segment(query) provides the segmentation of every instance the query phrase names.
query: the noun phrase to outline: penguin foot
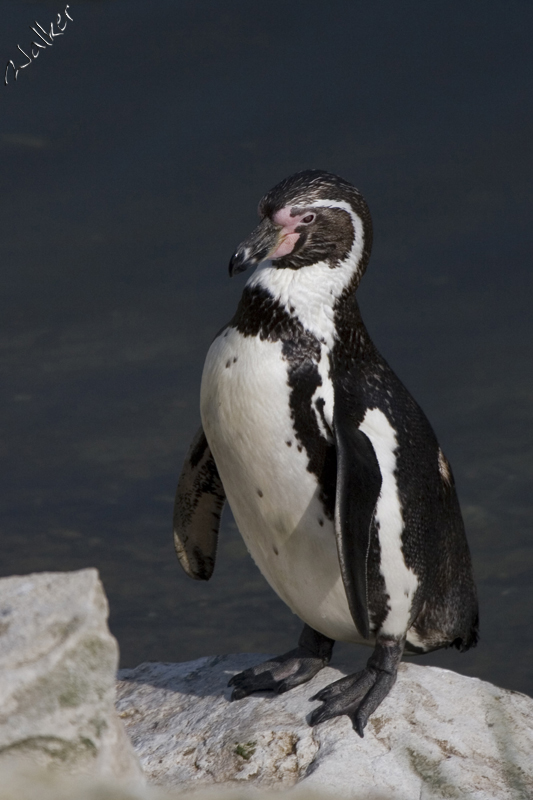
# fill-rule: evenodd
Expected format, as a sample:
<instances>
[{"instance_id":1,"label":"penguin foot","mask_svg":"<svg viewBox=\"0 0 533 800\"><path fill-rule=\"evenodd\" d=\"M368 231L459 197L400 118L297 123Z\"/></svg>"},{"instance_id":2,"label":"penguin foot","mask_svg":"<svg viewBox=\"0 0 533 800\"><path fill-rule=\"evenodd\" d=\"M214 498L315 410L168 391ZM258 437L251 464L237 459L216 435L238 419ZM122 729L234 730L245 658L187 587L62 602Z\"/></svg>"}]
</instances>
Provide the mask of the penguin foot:
<instances>
[{"instance_id":1,"label":"penguin foot","mask_svg":"<svg viewBox=\"0 0 533 800\"><path fill-rule=\"evenodd\" d=\"M253 667L235 675L229 681L228 686L234 687L231 697L232 701L241 699L255 692L262 691L272 691L278 694L283 693L310 680L324 667L328 664L331 657L334 641L305 625L297 648Z\"/></svg>"},{"instance_id":2,"label":"penguin foot","mask_svg":"<svg viewBox=\"0 0 533 800\"><path fill-rule=\"evenodd\" d=\"M351 720L355 730L362 739L365 727L371 714L375 711L391 690L396 680L398 667L403 653L404 641L399 642L390 639L378 641L365 669L360 672L345 677L329 685L310 699L322 701L323 705L312 712L309 725L313 726L337 716L347 715Z\"/></svg>"}]
</instances>

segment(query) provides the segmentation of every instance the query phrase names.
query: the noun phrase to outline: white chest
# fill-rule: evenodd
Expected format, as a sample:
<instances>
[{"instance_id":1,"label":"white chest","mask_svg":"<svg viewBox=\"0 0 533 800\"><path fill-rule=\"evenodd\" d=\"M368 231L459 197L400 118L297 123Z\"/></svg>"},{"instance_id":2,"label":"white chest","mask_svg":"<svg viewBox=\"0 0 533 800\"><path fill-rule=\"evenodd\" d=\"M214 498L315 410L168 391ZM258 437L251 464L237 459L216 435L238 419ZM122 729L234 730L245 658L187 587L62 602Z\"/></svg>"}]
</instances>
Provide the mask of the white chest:
<instances>
[{"instance_id":1,"label":"white chest","mask_svg":"<svg viewBox=\"0 0 533 800\"><path fill-rule=\"evenodd\" d=\"M316 476L308 470L308 456L296 434L290 408L291 390L288 381L288 362L283 358L282 343L243 336L231 327L213 342L205 362L201 393L201 411L203 426L239 529L256 563L273 588L295 613L314 628L333 638L357 641L358 637L348 607L340 573L333 524L325 515ZM322 358L318 368L322 378L321 395L325 402L324 417L331 417L333 396Z\"/></svg>"}]
</instances>

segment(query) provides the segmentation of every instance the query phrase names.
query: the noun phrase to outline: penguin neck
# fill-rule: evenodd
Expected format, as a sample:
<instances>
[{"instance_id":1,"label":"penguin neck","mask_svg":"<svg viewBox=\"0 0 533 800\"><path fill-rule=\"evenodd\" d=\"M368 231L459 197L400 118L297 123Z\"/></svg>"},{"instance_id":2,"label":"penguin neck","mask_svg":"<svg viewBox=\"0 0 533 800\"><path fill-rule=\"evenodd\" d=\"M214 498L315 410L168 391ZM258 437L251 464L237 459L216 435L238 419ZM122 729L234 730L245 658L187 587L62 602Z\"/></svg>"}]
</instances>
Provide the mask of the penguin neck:
<instances>
[{"instance_id":1,"label":"penguin neck","mask_svg":"<svg viewBox=\"0 0 533 800\"><path fill-rule=\"evenodd\" d=\"M261 263L247 282L243 297L266 293L287 316L296 321L308 332L329 349L333 347L337 337L335 318L338 307L346 302L348 297L352 297L360 278L360 259L350 252L348 257L333 269L328 262L320 262L295 270L287 268L283 269L276 268L270 260Z\"/></svg>"},{"instance_id":2,"label":"penguin neck","mask_svg":"<svg viewBox=\"0 0 533 800\"><path fill-rule=\"evenodd\" d=\"M334 357L338 366L343 365L347 368L355 360L363 360L369 362L382 360L371 339L362 318L356 296L355 291L346 293L338 300L335 310L336 343L334 349Z\"/></svg>"}]
</instances>

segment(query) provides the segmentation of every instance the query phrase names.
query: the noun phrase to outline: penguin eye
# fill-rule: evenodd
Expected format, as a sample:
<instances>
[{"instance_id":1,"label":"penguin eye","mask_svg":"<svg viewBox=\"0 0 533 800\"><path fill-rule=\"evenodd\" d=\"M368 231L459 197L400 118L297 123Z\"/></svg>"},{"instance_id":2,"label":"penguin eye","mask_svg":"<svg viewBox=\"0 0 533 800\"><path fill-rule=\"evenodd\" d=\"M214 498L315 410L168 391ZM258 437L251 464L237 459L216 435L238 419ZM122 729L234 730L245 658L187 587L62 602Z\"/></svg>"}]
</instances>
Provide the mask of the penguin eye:
<instances>
[{"instance_id":1,"label":"penguin eye","mask_svg":"<svg viewBox=\"0 0 533 800\"><path fill-rule=\"evenodd\" d=\"M301 222L305 224L309 224L314 221L316 215L312 213L305 215L301 221Z\"/></svg>"}]
</instances>

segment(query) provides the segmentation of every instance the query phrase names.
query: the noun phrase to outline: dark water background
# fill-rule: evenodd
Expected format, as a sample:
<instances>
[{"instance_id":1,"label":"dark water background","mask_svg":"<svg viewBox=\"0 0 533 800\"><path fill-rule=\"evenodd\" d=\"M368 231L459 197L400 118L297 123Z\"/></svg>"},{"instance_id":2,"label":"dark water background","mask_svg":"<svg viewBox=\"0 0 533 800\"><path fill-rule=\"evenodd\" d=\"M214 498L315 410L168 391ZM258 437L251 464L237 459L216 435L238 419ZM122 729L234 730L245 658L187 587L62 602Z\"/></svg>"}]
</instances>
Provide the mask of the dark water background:
<instances>
[{"instance_id":1,"label":"dark water background","mask_svg":"<svg viewBox=\"0 0 533 800\"><path fill-rule=\"evenodd\" d=\"M280 652L293 646L301 625L270 590L247 555L228 513L223 527L216 573L209 584L192 583L179 569L171 544L171 502L182 459L199 421L198 390L204 356L213 335L232 314L245 280L227 278L228 256L255 224L258 197L284 176L308 166L329 169L354 182L367 196L375 224L375 251L359 294L363 315L378 346L427 413L453 466L473 554L481 601L482 640L470 654L436 653L424 660L533 694L533 499L532 237L533 5L525 0L430 2L423 0L268 1L148 0L72 2L65 35L0 91L0 342L1 574L98 567L111 603L111 627L120 642L123 665L242 650ZM48 27L62 3L0 0L0 59L24 62L16 43L28 51L33 19ZM340 653L359 664L369 651L343 645Z\"/></svg>"}]
</instances>

